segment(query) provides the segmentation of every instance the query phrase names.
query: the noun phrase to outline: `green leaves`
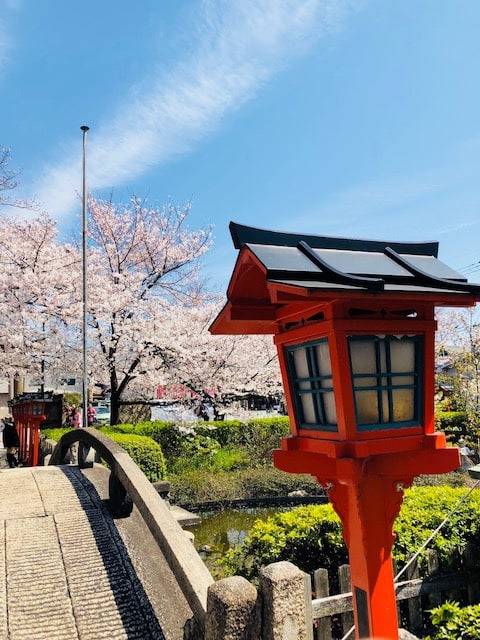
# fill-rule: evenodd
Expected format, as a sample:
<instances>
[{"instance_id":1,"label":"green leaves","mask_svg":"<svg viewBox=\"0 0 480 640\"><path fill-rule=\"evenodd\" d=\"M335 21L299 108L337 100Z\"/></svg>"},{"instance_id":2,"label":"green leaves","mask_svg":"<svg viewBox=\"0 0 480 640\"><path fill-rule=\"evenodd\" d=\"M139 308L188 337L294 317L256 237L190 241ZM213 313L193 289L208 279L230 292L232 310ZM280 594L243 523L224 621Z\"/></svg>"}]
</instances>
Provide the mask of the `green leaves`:
<instances>
[{"instance_id":1,"label":"green leaves","mask_svg":"<svg viewBox=\"0 0 480 640\"><path fill-rule=\"evenodd\" d=\"M266 521L257 521L241 548L230 553L225 562L230 571L251 579L256 576L260 567L274 561L289 560L308 573L322 567L330 569L330 580L335 581L339 566L348 562L347 551L343 541L341 523L330 504L304 507L276 515ZM401 511L394 525L396 540L393 551L393 555L400 570L411 555L417 551L468 490L444 486L440 487L417 487L407 491ZM480 536L480 493L475 491L471 495L469 500L461 504L429 546L438 551L441 569L452 570L451 559L457 549L462 548L469 542L478 541ZM420 571L426 571L426 560L420 558L419 565Z\"/></svg>"},{"instance_id":2,"label":"green leaves","mask_svg":"<svg viewBox=\"0 0 480 640\"><path fill-rule=\"evenodd\" d=\"M431 610L431 621L435 628L433 635L427 637L426 640L480 640L480 605L475 605L467 606L462 608L457 602L447 602L442 605Z\"/></svg>"}]
</instances>

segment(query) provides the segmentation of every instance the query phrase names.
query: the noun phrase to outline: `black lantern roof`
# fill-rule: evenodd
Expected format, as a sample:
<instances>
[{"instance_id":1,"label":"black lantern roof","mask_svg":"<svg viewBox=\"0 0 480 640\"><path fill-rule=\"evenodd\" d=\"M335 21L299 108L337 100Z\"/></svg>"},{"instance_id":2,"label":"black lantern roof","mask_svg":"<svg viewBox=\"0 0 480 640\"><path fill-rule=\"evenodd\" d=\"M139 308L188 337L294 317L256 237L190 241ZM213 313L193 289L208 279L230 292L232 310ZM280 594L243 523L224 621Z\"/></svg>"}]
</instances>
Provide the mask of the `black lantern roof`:
<instances>
[{"instance_id":1,"label":"black lantern roof","mask_svg":"<svg viewBox=\"0 0 480 640\"><path fill-rule=\"evenodd\" d=\"M264 268L266 282L282 285L312 289L351 291L405 293L447 292L480 296L480 285L469 283L462 275L438 260L438 243L393 242L329 237L271 231L246 226L231 222L230 229L236 249L247 248Z\"/></svg>"}]
</instances>

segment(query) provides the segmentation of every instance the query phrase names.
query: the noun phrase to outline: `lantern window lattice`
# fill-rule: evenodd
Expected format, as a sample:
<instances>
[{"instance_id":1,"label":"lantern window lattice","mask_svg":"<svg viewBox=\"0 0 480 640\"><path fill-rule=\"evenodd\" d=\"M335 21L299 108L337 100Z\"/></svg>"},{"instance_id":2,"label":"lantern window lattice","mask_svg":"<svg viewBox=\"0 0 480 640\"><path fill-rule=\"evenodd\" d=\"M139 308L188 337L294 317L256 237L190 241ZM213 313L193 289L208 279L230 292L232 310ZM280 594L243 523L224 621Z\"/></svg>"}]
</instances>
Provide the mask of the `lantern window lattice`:
<instances>
[{"instance_id":1,"label":"lantern window lattice","mask_svg":"<svg viewBox=\"0 0 480 640\"><path fill-rule=\"evenodd\" d=\"M421 362L422 336L369 335L350 335L348 339L350 362L358 431L415 426L419 424L421 413L421 384L422 366Z\"/></svg>"},{"instance_id":2,"label":"lantern window lattice","mask_svg":"<svg viewBox=\"0 0 480 640\"><path fill-rule=\"evenodd\" d=\"M291 346L286 349L293 385L295 390L296 406L302 428L330 431L338 431L336 410L332 376L332 371L328 339L325 338L296 346Z\"/></svg>"}]
</instances>

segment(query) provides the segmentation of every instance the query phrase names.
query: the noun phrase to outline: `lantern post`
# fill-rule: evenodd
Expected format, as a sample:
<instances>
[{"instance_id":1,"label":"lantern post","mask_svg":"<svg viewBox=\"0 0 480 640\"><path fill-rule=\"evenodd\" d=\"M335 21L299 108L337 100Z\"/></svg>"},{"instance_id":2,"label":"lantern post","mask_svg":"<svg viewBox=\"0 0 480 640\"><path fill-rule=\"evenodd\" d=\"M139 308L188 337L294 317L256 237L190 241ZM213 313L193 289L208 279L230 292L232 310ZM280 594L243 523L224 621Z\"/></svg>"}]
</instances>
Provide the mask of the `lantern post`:
<instances>
[{"instance_id":1,"label":"lantern post","mask_svg":"<svg viewBox=\"0 0 480 640\"><path fill-rule=\"evenodd\" d=\"M438 243L404 243L293 234L257 229L233 223L229 224L236 249L240 250L227 293L227 303L209 329L213 334L273 334L278 353L292 433L274 453L274 465L287 472L312 474L326 488L330 501L340 517L350 562L356 637L398 640L398 625L391 551L394 540L393 523L401 507L404 491L417 475L444 473L460 467L459 449L447 447L444 434L434 431L434 372L435 306L473 306L480 297L480 286L470 283L438 259Z\"/></svg>"}]
</instances>

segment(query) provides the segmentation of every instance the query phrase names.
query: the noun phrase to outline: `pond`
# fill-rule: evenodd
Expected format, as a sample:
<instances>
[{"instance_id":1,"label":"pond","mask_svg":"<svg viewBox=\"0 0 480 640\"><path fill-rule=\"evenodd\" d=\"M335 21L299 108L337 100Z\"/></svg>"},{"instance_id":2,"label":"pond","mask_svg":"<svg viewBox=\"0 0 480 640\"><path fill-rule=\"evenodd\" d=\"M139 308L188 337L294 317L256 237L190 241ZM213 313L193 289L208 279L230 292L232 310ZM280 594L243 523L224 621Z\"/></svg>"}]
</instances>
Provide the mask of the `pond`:
<instances>
[{"instance_id":1,"label":"pond","mask_svg":"<svg viewBox=\"0 0 480 640\"><path fill-rule=\"evenodd\" d=\"M220 511L197 513L202 519L201 524L185 527L185 529L192 532L195 537L195 547L209 569L217 578L222 570L218 563L219 559L223 557L229 549L235 548L240 545L248 534L254 522L258 519L264 519L279 512L291 510L291 506L282 507L278 505L274 507L262 507L235 509L224 509Z\"/></svg>"}]
</instances>

